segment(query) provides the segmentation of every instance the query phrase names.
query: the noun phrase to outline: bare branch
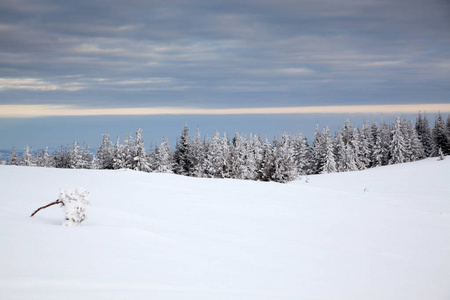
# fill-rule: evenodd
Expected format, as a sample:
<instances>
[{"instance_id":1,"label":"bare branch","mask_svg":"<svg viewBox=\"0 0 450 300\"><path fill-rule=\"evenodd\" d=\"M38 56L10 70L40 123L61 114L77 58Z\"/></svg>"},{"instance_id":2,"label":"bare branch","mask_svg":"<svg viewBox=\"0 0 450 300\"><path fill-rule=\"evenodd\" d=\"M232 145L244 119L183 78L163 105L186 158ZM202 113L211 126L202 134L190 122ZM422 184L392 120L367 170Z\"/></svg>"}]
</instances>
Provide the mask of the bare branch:
<instances>
[{"instance_id":1,"label":"bare branch","mask_svg":"<svg viewBox=\"0 0 450 300\"><path fill-rule=\"evenodd\" d=\"M58 200L55 201L49 204L39 208L33 213L32 213L30 217L33 217L36 213L42 209L43 209L56 204L60 204L64 205L64 203L58 199Z\"/></svg>"}]
</instances>

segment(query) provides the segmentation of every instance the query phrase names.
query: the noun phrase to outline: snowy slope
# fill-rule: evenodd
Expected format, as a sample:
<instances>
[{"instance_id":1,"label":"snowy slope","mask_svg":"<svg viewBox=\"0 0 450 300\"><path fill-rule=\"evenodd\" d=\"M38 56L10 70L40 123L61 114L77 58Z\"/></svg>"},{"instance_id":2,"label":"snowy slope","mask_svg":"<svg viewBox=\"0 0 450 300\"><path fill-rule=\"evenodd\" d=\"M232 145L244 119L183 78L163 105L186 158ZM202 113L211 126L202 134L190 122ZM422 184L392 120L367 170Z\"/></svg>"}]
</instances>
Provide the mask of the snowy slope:
<instances>
[{"instance_id":1,"label":"snowy slope","mask_svg":"<svg viewBox=\"0 0 450 300\"><path fill-rule=\"evenodd\" d=\"M9 166L0 166L1 197L0 206L0 299L257 299L450 299L450 157L443 161L434 159L355 172L312 176L286 184L230 180L191 178L166 174L153 174L130 171L67 170ZM91 205L88 209L88 220L79 227L63 227L63 213L59 207L53 206L41 211L32 218L28 217L36 208L56 200L59 189L83 187L90 192Z\"/></svg>"}]
</instances>

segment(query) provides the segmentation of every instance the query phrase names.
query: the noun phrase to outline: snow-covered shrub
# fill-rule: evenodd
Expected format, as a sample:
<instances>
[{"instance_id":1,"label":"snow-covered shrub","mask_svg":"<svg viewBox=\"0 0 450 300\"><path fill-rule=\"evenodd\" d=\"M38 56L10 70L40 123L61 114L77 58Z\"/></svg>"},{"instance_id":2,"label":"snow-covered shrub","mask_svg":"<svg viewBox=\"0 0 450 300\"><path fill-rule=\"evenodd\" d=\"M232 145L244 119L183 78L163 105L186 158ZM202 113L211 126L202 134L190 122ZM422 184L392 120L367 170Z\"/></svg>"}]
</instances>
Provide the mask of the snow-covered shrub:
<instances>
[{"instance_id":1,"label":"snow-covered shrub","mask_svg":"<svg viewBox=\"0 0 450 300\"><path fill-rule=\"evenodd\" d=\"M89 203L89 193L83 188L76 188L78 189L65 191L62 189L60 190L59 199L64 205L63 206L64 211L65 215L65 221L63 225L68 226L77 226L83 221L87 218L86 211L86 207Z\"/></svg>"}]
</instances>

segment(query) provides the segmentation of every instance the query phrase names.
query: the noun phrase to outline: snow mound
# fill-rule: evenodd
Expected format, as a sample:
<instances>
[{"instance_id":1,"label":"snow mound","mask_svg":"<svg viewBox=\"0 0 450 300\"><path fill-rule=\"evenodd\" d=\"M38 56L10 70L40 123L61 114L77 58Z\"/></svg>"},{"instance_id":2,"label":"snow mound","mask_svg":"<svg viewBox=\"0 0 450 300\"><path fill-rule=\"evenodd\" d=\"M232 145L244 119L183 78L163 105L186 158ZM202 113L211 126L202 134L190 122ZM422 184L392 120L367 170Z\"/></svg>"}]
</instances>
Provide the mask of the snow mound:
<instances>
[{"instance_id":1,"label":"snow mound","mask_svg":"<svg viewBox=\"0 0 450 300\"><path fill-rule=\"evenodd\" d=\"M0 166L1 195L0 200L0 299L7 299L231 299L450 299L450 162L448 158L442 161L431 159L356 172L316 175L286 184L233 180L197 178L130 171L80 170L52 169L32 167ZM79 228L61 227L61 212L53 205L30 219L29 214L37 207L54 200L54 191L69 186L84 186L94 200L89 209L89 218Z\"/></svg>"}]
</instances>

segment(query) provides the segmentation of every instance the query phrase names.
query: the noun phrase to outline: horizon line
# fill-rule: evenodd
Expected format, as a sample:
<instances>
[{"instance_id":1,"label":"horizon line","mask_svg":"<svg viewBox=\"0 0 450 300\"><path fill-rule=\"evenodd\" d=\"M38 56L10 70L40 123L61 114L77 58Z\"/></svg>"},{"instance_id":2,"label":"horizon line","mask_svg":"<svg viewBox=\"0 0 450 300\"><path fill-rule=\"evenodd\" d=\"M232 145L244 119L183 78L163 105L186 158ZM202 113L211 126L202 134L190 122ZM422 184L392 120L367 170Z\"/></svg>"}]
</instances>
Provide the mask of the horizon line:
<instances>
[{"instance_id":1,"label":"horizon line","mask_svg":"<svg viewBox=\"0 0 450 300\"><path fill-rule=\"evenodd\" d=\"M321 106L307 106L273 107L239 108L226 108L164 107L108 108L94 108L78 107L70 105L0 105L0 118L30 118L60 116L104 116L149 115L237 115L278 114L342 114L346 113L355 114L373 114L371 113L402 114L425 112L431 113L446 112L450 112L450 103L433 103L431 104L403 104L381 105L343 105Z\"/></svg>"}]
</instances>

